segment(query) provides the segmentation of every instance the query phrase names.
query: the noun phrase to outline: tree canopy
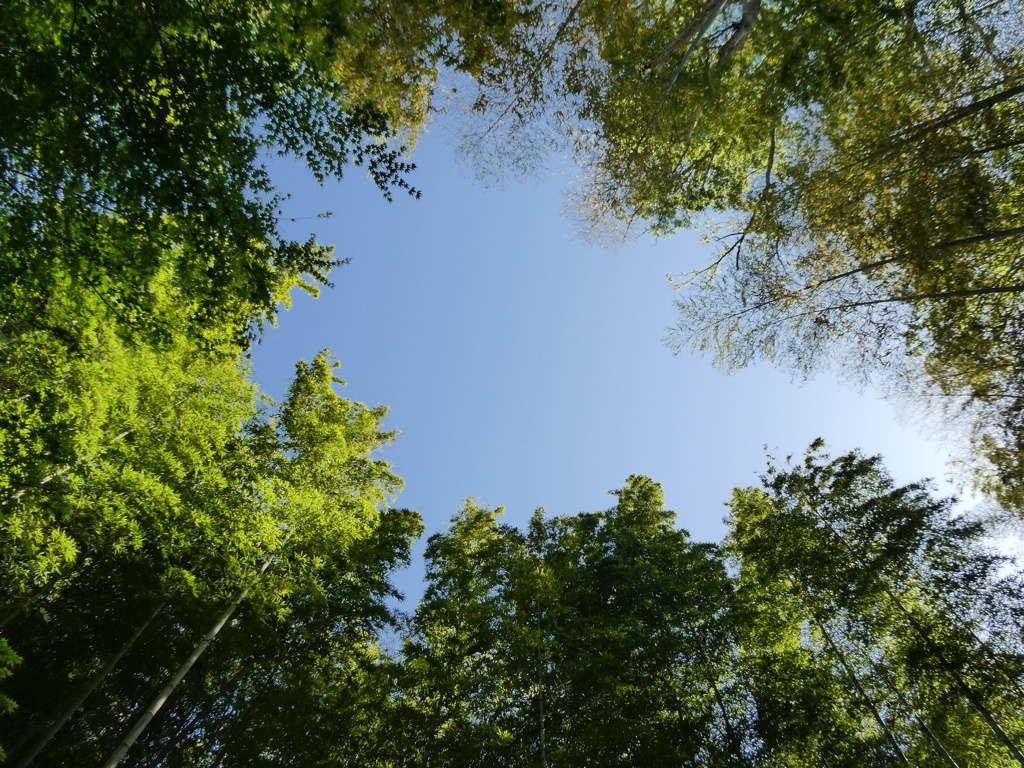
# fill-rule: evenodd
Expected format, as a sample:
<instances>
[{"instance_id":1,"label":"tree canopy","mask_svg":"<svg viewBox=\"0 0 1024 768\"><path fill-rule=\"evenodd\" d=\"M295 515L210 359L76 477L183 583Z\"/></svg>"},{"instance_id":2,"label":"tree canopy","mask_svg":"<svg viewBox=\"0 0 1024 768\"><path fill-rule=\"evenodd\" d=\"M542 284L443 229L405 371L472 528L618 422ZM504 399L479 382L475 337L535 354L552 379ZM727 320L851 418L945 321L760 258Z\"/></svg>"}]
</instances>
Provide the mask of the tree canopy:
<instances>
[{"instance_id":1,"label":"tree canopy","mask_svg":"<svg viewBox=\"0 0 1024 768\"><path fill-rule=\"evenodd\" d=\"M260 160L268 152L301 158L316 178L340 177L353 164L365 167L385 196L400 188L417 195L407 178L413 169L396 137L412 141L424 120L438 66L465 67L486 54L487 21L499 29L512 7L496 2L482 18L458 7L405 4L397 16L389 4L349 2L170 1L156 5L48 0L10 5L2 21L6 52L0 69L0 274L9 291L3 323L5 339L23 339L65 299L70 284L101 298L127 332L159 341L169 330L152 317L154 278L168 273L187 309L182 318L193 335L202 336L207 325L228 326L239 338L272 315L291 287L327 284L329 268L338 264L328 246L285 239L278 228L279 196Z\"/></svg>"},{"instance_id":2,"label":"tree canopy","mask_svg":"<svg viewBox=\"0 0 1024 768\"><path fill-rule=\"evenodd\" d=\"M6 719L4 743L24 753L56 717L73 688L86 687L136 628L156 623L127 657L127 668L108 669L99 677L107 705L91 702L72 730L45 753L52 765L97 750L96 759L114 747L111 740L144 693L242 585L253 584L241 614L252 642L274 658L277 652L260 643L284 642L290 633L298 633L288 652L301 665L300 649L319 632L319 654L342 654L337 663L356 663L351 654L373 653L373 634L394 621L384 601L393 594L387 573L408 559L411 543L422 527L415 513L386 510L401 482L373 452L393 436L379 428L386 409L371 409L336 396L331 385L337 381L327 352L299 366L287 398L276 413L261 404L237 364L191 365L164 353L156 375L135 356L129 369L116 371L122 385L131 383L128 371L159 376L171 402L161 413L156 399L133 401L140 387L110 405L113 412L139 410L143 424L85 456L71 457L63 471L25 493L8 496L5 512L4 595L7 642L22 660L4 688L17 707ZM264 652L253 649L226 656L230 683L187 683L197 697L209 685L211 701L193 704L189 692L175 706L205 708L203 732L215 732L218 707L237 708L222 697L247 696L238 675L270 673L270 667L238 668L239 658ZM260 563L271 565L256 583L252 580ZM111 722L110 711L124 713Z\"/></svg>"},{"instance_id":3,"label":"tree canopy","mask_svg":"<svg viewBox=\"0 0 1024 768\"><path fill-rule=\"evenodd\" d=\"M830 367L858 382L870 381L965 414L976 486L1007 506L1019 505L1024 434L1021 424L1021 200L1022 11L1018 2L773 2L769 0L711 0L671 4L587 2L546 4L509 39L507 51L471 89L465 147L485 169L531 171L555 148L569 148L583 179L569 199L585 233L612 240L631 230L665 234L703 221L718 250L709 266L675 275L680 321L665 338L670 348L706 353L728 372L764 359L805 376Z\"/></svg>"},{"instance_id":4,"label":"tree canopy","mask_svg":"<svg viewBox=\"0 0 1024 768\"><path fill-rule=\"evenodd\" d=\"M553 517L539 509L525 531L502 524L496 511L468 501L427 547L427 590L412 620L396 673L398 688L374 765L706 765L711 766L1020 765L1024 725L1019 699L1024 651L1020 644L1019 576L1002 573L1003 560L985 545L982 527L955 514L950 500L933 497L925 483L897 486L877 458L852 452L832 459L818 442L798 463L771 463L758 487L737 488L729 505L729 534L722 547L691 541L662 504L660 485L643 476L630 476L609 511Z\"/></svg>"},{"instance_id":5,"label":"tree canopy","mask_svg":"<svg viewBox=\"0 0 1024 768\"><path fill-rule=\"evenodd\" d=\"M558 145L571 148L586 177L575 201L586 227L643 226L663 235L708 216L721 248L709 267L686 276L671 344L710 352L728 370L765 358L807 375L837 352L843 370L893 377L966 409L972 421L977 485L1008 507L1020 507L1024 486L1024 358L1021 354L1021 10L1018 3L713 0L669 4L590 0L423 2L175 0L153 4L48 0L5 7L0 75L0 534L0 759L21 767L78 763L219 766L847 766L1024 766L1024 656L1020 575L985 543L985 530L921 483L897 486L876 456L826 454L818 442L798 461L771 461L758 486L734 490L722 544L693 542L650 477L630 475L607 510L555 516L538 509L524 531L501 522L501 511L470 500L426 543L426 591L414 612L403 614L391 578L424 530L418 512L392 507L402 482L378 453L396 434L382 425L388 410L343 399L329 350L300 363L281 403L257 394L245 352L295 286L315 293L339 262L328 245L288 240L279 229L280 199L261 160L272 151L300 158L318 181L363 165L384 195L411 188L406 150L439 102L437 83L451 72L468 105L467 144L481 161L526 171Z\"/></svg>"}]
</instances>

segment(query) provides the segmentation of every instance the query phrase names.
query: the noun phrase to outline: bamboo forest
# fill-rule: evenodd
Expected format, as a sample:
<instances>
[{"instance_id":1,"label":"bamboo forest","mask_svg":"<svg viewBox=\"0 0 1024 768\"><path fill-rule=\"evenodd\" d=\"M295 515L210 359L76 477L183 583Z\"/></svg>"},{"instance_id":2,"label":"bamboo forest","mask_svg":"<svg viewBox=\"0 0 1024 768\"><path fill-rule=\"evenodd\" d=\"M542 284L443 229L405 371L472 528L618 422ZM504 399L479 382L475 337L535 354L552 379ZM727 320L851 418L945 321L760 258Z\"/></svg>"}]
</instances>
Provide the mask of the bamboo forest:
<instances>
[{"instance_id":1,"label":"bamboo forest","mask_svg":"<svg viewBox=\"0 0 1024 768\"><path fill-rule=\"evenodd\" d=\"M0 0L0 684L0 764L7 766L233 766L863 768L1024 768L1024 573L990 521L1024 522L1024 4L1011 0ZM252 373L251 352L293 302L351 278L333 244L289 237L281 213L287 195L267 168L267 157L290 157L318 182L369 176L371 194L415 206L425 192L414 178L417 141L430 124L446 125L472 173L496 183L517 183L560 152L579 174L564 203L578 238L600 245L699 229L709 242L707 264L673 277L674 320L663 352L698 353L725 373L771 365L801 380L818 373L873 387L955 424L962 448L956 473L981 515L923 481L899 482L880 455L823 441L769 452L755 482L737 471L720 541L696 541L666 508L661 477L607 477L608 509L536 511L526 524L508 523L496 498L441 511L404 509L401 480L385 453L401 439L383 407L347 400L332 350L297 359L284 397L262 393ZM395 573L417 561L424 570L421 596L403 603Z\"/></svg>"}]
</instances>

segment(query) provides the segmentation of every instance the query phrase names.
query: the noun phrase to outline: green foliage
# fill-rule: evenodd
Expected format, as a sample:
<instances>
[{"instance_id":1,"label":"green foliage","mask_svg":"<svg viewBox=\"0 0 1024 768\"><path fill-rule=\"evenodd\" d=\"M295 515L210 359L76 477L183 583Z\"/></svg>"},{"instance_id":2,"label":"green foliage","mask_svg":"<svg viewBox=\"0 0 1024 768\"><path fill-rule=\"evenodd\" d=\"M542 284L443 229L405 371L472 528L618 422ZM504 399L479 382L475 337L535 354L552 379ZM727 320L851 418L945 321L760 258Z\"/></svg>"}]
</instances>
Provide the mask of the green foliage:
<instances>
[{"instance_id":1,"label":"green foliage","mask_svg":"<svg viewBox=\"0 0 1024 768\"><path fill-rule=\"evenodd\" d=\"M395 673L398 688L367 765L601 765L816 766L911 765L1014 765L1020 761L1011 752L1024 733L1018 700L1024 668L1019 632L1019 578L999 575L1004 561L984 549L980 527L951 514L951 501L933 498L924 484L896 487L877 459L851 453L832 459L817 444L795 466L770 465L759 488L735 489L724 550L691 542L662 505L660 487L648 478L631 476L608 512L551 517L538 510L525 533L499 523L498 511L467 501L445 532L431 537L426 553L428 585Z\"/></svg>"},{"instance_id":2,"label":"green foliage","mask_svg":"<svg viewBox=\"0 0 1024 768\"><path fill-rule=\"evenodd\" d=\"M417 514L406 510L385 510L373 532L345 549L335 548L323 556L321 563L294 586L284 612L272 616L244 606L236 622L203 660L202 673L186 679L167 716L140 746L137 759L155 763L189 756L197 762L207 761L229 766L272 764L278 761L292 761L311 766L359 763L367 758L375 726L386 709L389 689L387 662L377 647L382 632L395 629L396 617L384 602L397 594L387 580L392 570L408 563L411 544L423 529Z\"/></svg>"},{"instance_id":3,"label":"green foliage","mask_svg":"<svg viewBox=\"0 0 1024 768\"><path fill-rule=\"evenodd\" d=\"M1017 506L1019 453L1024 445L1019 415L1021 285L1019 195L1021 169L1019 15L1016 5L917 3L880 24L866 40L852 27L842 54L833 59L843 70L842 87L834 83L777 121L761 142L771 150L767 160L747 167L750 189L734 207L712 265L679 277L679 324L666 339L672 347L708 353L721 368L732 371L763 359L790 369L801 378L830 367L860 383L868 381L918 400L922 408L961 415L975 454L965 462L977 487L1005 505Z\"/></svg>"},{"instance_id":4,"label":"green foliage","mask_svg":"<svg viewBox=\"0 0 1024 768\"><path fill-rule=\"evenodd\" d=\"M239 360L224 350L214 358L198 352L194 344L179 337L161 349L125 345L116 332L116 324L97 302L89 306L93 312L69 328L34 334L31 342L5 348L4 393L7 399L1 416L0 489L5 531L2 566L7 597L29 593L47 582L81 554L113 553L153 546L166 555L177 546L189 547L183 531L201 529L228 514L224 499L217 506L208 497L210 485L224 484L221 462L245 420L252 418L257 406L254 391Z\"/></svg>"},{"instance_id":5,"label":"green foliage","mask_svg":"<svg viewBox=\"0 0 1024 768\"><path fill-rule=\"evenodd\" d=\"M731 2L363 3L347 0L125 4L50 0L6 8L0 95L0 271L7 301L0 322L0 673L3 744L19 760L72 701L72 723L44 746L43 764L99 761L235 595L254 589L136 746L132 758L153 765L706 765L711 766L1024 765L1020 583L980 541L983 532L920 484L897 487L878 461L853 452L832 460L816 445L796 466L770 466L760 487L735 490L724 548L692 542L665 508L658 483L631 475L608 511L551 518L538 510L524 532L498 522L500 513L469 501L427 545L427 590L413 617L399 616L390 579L424 528L416 512L388 508L402 483L374 453L395 436L381 425L387 412L340 398L330 352L299 363L285 401L275 407L249 383L243 349L297 284L314 293L336 263L329 248L280 236L276 193L258 159L269 150L300 157L319 181L364 164L383 192L409 188L396 136L410 143L425 120L442 67L468 75L479 152L511 135L515 168L567 142L590 175L577 200L590 221L643 221L666 233L702 214L737 211L742 222L682 308L682 338L734 368L762 356L808 373L841 343L849 365L907 372L887 360L905 351L928 388L970 400L981 457L980 487L1010 505L1020 498L1019 147L1020 45L1014 5Z\"/></svg>"},{"instance_id":6,"label":"green foliage","mask_svg":"<svg viewBox=\"0 0 1024 768\"><path fill-rule=\"evenodd\" d=\"M406 60L379 39L380 14L350 3L168 2L157 7L53 1L4 9L6 54L0 67L0 273L6 292L0 327L0 593L10 640L27 661L6 684L20 706L15 730L22 753L77 686L81 687L162 598L178 617L130 661L114 709L126 713L190 637L270 556L279 561L248 603L254 621L282 620L293 600L328 601L330 578L351 579L351 569L369 569L353 589L347 616L381 615L386 568L397 563L417 525L412 513L381 519L381 509L401 485L386 465L369 455L393 436L378 429L386 409L369 409L334 395L328 353L301 367L279 415L255 394L241 350L297 284L314 293L336 261L327 246L289 241L278 234L278 197L259 159L270 150L301 157L317 179L340 177L348 164L364 165L385 195L407 187L408 165L391 139L399 129L411 137L422 121L423 85L432 77L429 57ZM87 739L100 751L112 722L97 715L64 745L71 753ZM344 565L351 548L378 535L383 526L391 532L376 544L380 562ZM355 63L371 60L375 83Z\"/></svg>"},{"instance_id":7,"label":"green foliage","mask_svg":"<svg viewBox=\"0 0 1024 768\"><path fill-rule=\"evenodd\" d=\"M12 669L21 663L22 659L11 648L6 639L0 638L0 680L9 677L12 673ZM16 702L6 695L0 694L0 711L6 713L10 713L16 710L17 706ZM6 758L6 753L0 747L0 759Z\"/></svg>"},{"instance_id":8,"label":"green foliage","mask_svg":"<svg viewBox=\"0 0 1024 768\"><path fill-rule=\"evenodd\" d=\"M393 132L386 105L352 93L334 58L354 43L349 4L323 4L324 20L300 4L284 2L261 6L230 0L199 6L179 0L152 7L53 1L10 6L3 22L8 51L0 76L4 84L0 115L0 270L15 299L3 323L5 335L20 339L39 322L36 314L63 300L62 287L74 282L103 300L121 322L121 331L159 339L162 331L148 320L154 300L150 284L161 271L169 272L189 309L182 319L197 336L206 326L229 326L241 337L253 321L271 317L276 304L304 273L322 284L335 261L323 245L287 241L278 234L275 194L258 156L270 148L303 157L316 177L339 176L348 163L365 164L382 190L407 186L404 176L411 168L385 141Z\"/></svg>"},{"instance_id":9,"label":"green foliage","mask_svg":"<svg viewBox=\"0 0 1024 768\"><path fill-rule=\"evenodd\" d=\"M943 752L962 765L1010 766L1024 730L1018 699L1024 671L1019 577L1001 575L1003 560L984 549L980 526L951 514L951 501L932 498L924 484L896 487L877 459L851 453L832 459L817 444L795 465L770 464L760 487L735 490L724 549L690 541L663 506L660 486L645 477L631 476L608 511L551 518L539 509L524 532L498 522L501 512L468 501L426 547L427 589L394 657L382 652L381 633L399 628L388 573L405 563L422 526L416 513L387 509L369 521L348 507L349 526L334 522L318 503L327 475L350 470L381 437L376 414L338 399L331 390L334 366L326 354L301 365L281 414L241 433L239 446L258 437L276 472L259 497L293 533L254 595L183 683L168 709L134 751L146 763L356 765L721 765L778 766L947 765ZM170 588L150 561L128 551L116 558L88 560L40 599L47 612L31 611L15 622L9 639L27 652L9 690L22 704L11 723L44 722L63 702L61 677L81 686L164 599L166 607L46 760L107 752L140 698L157 685L222 606L201 592ZM390 481L383 475L355 491L378 499ZM25 741L39 733L24 727Z\"/></svg>"},{"instance_id":10,"label":"green foliage","mask_svg":"<svg viewBox=\"0 0 1024 768\"><path fill-rule=\"evenodd\" d=\"M671 525L673 514L663 509L659 485L635 475L618 494L618 505L607 512L548 519L537 512L526 535L496 522L498 513L467 502L445 533L432 537L427 549L428 586L403 655L406 667L401 705L396 714L418 737L402 739L411 764L502 765L541 764L586 765L670 764L714 755L719 746L709 682L719 675L728 631L717 615L729 590L713 547L695 544Z\"/></svg>"},{"instance_id":11,"label":"green foliage","mask_svg":"<svg viewBox=\"0 0 1024 768\"><path fill-rule=\"evenodd\" d=\"M534 172L555 148L571 151L584 179L569 200L585 234L602 241L642 229L663 235L706 218L718 243L712 264L677 276L679 321L666 340L670 347L706 353L729 372L764 359L805 376L833 367L859 382L876 381L902 394L923 395L924 409L964 413L973 454L965 462L977 487L1005 505L1019 506L1024 429L1022 390L1021 180L1024 139L1021 134L1022 19L1020 2L791 2L736 0L665 3L552 2L520 21L468 91L469 120L464 132L466 150L486 172Z\"/></svg>"},{"instance_id":12,"label":"green foliage","mask_svg":"<svg viewBox=\"0 0 1024 768\"><path fill-rule=\"evenodd\" d=\"M833 459L823 453L819 441L798 464L782 467L771 464L760 488L737 489L730 505L730 534L725 546L738 565L738 592L752 602L756 642L749 645L750 663L763 670L792 667L794 682L766 686L758 675L760 707L768 714L765 747L781 764L816 743L830 765L887 764L899 758L898 748L913 765L943 765L936 741L960 764L1018 765L1024 730L1018 701L1024 659L1017 627L1019 579L999 576L1002 559L985 549L980 526L951 514L952 501L932 498L923 484L896 486L877 458L853 452ZM808 686L793 707L792 687Z\"/></svg>"},{"instance_id":13,"label":"green foliage","mask_svg":"<svg viewBox=\"0 0 1024 768\"><path fill-rule=\"evenodd\" d=\"M202 717L204 738L185 740L202 753L241 750L250 721L233 725L241 710L251 705L253 722L276 722L275 707L325 709L329 689L308 690L300 684L313 669L356 666L375 676L375 637L395 621L384 602L395 595L388 581L390 571L408 561L409 548L422 527L415 512L381 510L401 484L385 463L370 456L393 436L379 429L385 408L370 409L336 396L329 352L297 366L297 376L278 414L266 412L235 358L213 363L181 341L157 355L142 347L125 355L124 367L105 371L121 388L107 392L107 410L94 413L132 430L121 439L100 441L90 456L68 456L65 471L23 494L10 497L5 512L5 603L16 606L7 639L25 660L5 686L18 709L6 719L4 742L24 754L75 691L84 687L159 604L168 605L123 663L105 678L101 702L92 697L70 731L44 753L52 764L88 753L101 760L141 700L191 648L224 605L270 556L275 560L234 623L249 627L237 640L225 640L187 684L175 710L186 720ZM175 716L139 750L148 756L172 748L182 736ZM65 558L58 563L40 541L66 542ZM109 435L109 420L89 427ZM282 655L291 657L295 666L282 665Z\"/></svg>"}]
</instances>

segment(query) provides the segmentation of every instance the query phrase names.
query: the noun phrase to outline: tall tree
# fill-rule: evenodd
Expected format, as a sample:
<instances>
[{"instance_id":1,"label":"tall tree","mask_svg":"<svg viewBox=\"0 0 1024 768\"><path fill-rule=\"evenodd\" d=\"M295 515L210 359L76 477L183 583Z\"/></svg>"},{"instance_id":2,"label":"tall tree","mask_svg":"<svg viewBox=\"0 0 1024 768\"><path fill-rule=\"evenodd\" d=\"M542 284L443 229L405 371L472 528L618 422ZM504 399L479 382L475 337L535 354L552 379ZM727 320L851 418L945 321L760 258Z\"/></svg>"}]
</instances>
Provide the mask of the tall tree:
<instances>
[{"instance_id":1,"label":"tall tree","mask_svg":"<svg viewBox=\"0 0 1024 768\"><path fill-rule=\"evenodd\" d=\"M254 318L270 317L285 292L307 275L322 283L335 261L323 245L288 241L278 233L276 194L258 155L271 148L303 157L317 177L340 176L346 163L365 163L383 190L407 185L404 176L411 168L385 140L393 132L386 104L352 93L336 60L360 41L359 18L338 5L281 2L259 7L243 0L198 5L182 0L149 7L53 0L40 4L11 6L3 21L8 50L0 76L5 84L0 132L0 270L17 299L3 323L5 336L19 338L36 326L36 314L61 299L61 288L75 282L103 299L130 332L160 339L162 329L151 321L149 282L160 269L169 269L191 310L187 319L192 332L201 336L204 326L230 324L242 336ZM401 90L414 86L407 78L393 87L400 94L380 102L402 101Z\"/></svg>"},{"instance_id":2,"label":"tall tree","mask_svg":"<svg viewBox=\"0 0 1024 768\"><path fill-rule=\"evenodd\" d=\"M260 412L248 383L246 425L232 409L231 388L200 367L204 388L201 399L177 404L167 434L155 429L132 443L107 470L108 455L92 462L77 495L87 497L115 522L107 526L108 536L121 526L126 532L109 542L88 538L90 517L64 520L68 538L80 537L78 561L66 580L49 587L30 612L15 619L7 628L12 647L23 650L25 661L10 680L8 691L19 707L6 737L37 737L85 683L164 599L170 602L171 618L142 636L143 645L124 656L128 671L118 674L119 683L105 694L119 703L113 708L89 700L76 728L44 753L43 760L60 761L66 750L111 749L120 717L128 716L150 686L161 687L163 670L187 654L193 633L201 635L241 584L251 582L255 562L274 556L280 559L246 600L256 618L286 611L293 597L321 603L330 592L328 563L344 563L353 544L378 535L381 508L400 485L386 464L370 455L392 436L379 428L384 412L344 400L332 391L334 365L326 352L310 363L302 363L278 418ZM394 515L376 540L380 563L364 554L363 565L342 566L336 577L345 583L345 568L364 568L373 576L354 580L355 617L375 615L388 568L401 561L416 528L416 515ZM64 486L79 478L69 471ZM358 590L370 590L369 597L359 597ZM180 441L187 450L175 456Z\"/></svg>"},{"instance_id":3,"label":"tall tree","mask_svg":"<svg viewBox=\"0 0 1024 768\"><path fill-rule=\"evenodd\" d=\"M740 565L741 590L774 595L779 605L786 605L798 652L814 659L827 684L839 687L862 714L847 737L876 747L889 763L948 765L947 755L960 764L1019 765L1023 723L1018 703L1024 657L1016 631L1007 632L1000 616L1015 612L1012 582L1001 582L997 575L1000 559L982 547L980 527L950 514L951 501L933 498L923 484L897 487L876 458L853 453L830 459L816 443L801 463L788 467L770 466L761 488L737 489L732 500L728 548ZM835 727L815 707L805 704L796 715L813 730Z\"/></svg>"},{"instance_id":4,"label":"tall tree","mask_svg":"<svg viewBox=\"0 0 1024 768\"><path fill-rule=\"evenodd\" d=\"M415 712L420 740L412 764L503 765L644 765L722 759L732 746L714 692L727 686L724 660L729 651L729 631L721 613L731 591L713 546L690 543L685 533L672 526L673 513L663 509L660 487L650 479L633 475L617 495L617 505L607 512L548 518L538 511L525 534L497 524L495 512L467 503L446 533L433 537L428 547L428 590L414 620L412 638L404 653L408 667L403 706Z\"/></svg>"}]
</instances>

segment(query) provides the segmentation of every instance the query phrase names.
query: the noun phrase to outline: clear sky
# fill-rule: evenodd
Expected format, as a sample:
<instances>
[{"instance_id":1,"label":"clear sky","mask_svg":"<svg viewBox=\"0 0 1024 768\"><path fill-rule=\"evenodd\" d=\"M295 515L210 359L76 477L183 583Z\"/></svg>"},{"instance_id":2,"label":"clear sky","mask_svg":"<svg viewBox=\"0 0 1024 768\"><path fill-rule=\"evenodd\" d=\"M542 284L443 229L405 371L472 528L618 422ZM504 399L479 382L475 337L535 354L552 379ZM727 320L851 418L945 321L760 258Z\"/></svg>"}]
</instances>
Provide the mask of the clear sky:
<instances>
[{"instance_id":1,"label":"clear sky","mask_svg":"<svg viewBox=\"0 0 1024 768\"><path fill-rule=\"evenodd\" d=\"M272 397L282 397L298 360L329 346L342 364L345 397L392 408L385 425L402 433L383 455L407 484L396 505L420 510L429 533L441 529L465 497L507 509L506 522L522 525L538 505L557 515L605 509L613 504L607 493L632 473L646 474L664 485L667 505L696 540L718 541L723 533L724 504L734 486L753 484L765 465L764 446L781 456L801 452L820 435L835 454L855 447L882 455L899 482L946 475L944 452L912 427L902 425L892 404L837 384L826 376L799 386L785 374L763 367L724 377L705 359L672 353L660 341L674 318L671 287L665 275L701 267L712 251L693 233L636 242L613 254L588 246L574 237L572 223L560 216L566 177L548 176L534 182L487 190L457 163L443 134L426 133L414 154L413 184L424 192L421 201L400 196L388 204L360 169L354 167L343 181L320 188L297 163L275 160L269 166L281 190L293 196L284 205L287 234L300 240L312 233L352 262L332 274L337 286L314 301L301 295L253 351L255 378ZM398 580L405 591L415 593L416 568ZM323 211L334 212L329 220L314 218Z\"/></svg>"}]
</instances>

